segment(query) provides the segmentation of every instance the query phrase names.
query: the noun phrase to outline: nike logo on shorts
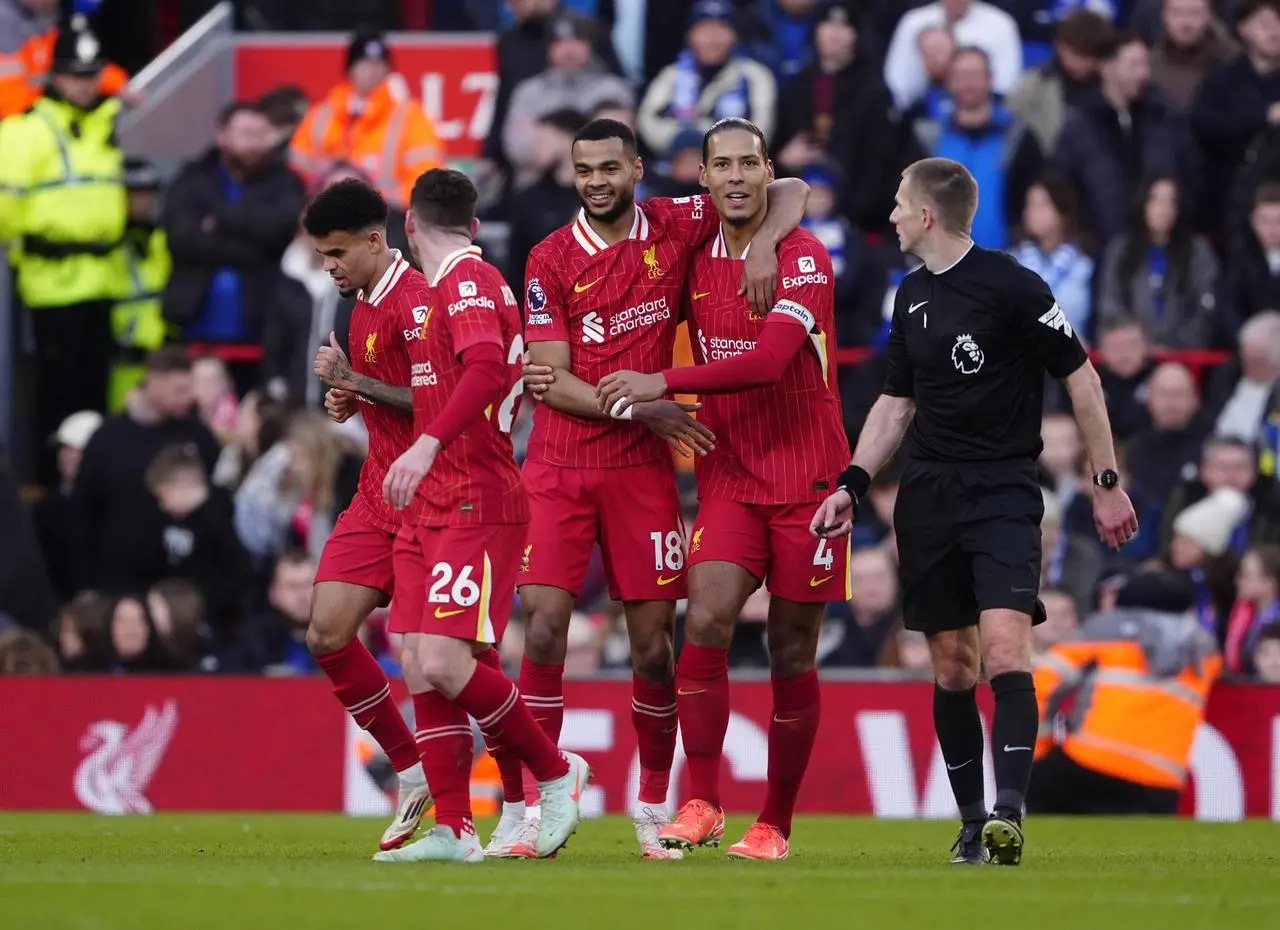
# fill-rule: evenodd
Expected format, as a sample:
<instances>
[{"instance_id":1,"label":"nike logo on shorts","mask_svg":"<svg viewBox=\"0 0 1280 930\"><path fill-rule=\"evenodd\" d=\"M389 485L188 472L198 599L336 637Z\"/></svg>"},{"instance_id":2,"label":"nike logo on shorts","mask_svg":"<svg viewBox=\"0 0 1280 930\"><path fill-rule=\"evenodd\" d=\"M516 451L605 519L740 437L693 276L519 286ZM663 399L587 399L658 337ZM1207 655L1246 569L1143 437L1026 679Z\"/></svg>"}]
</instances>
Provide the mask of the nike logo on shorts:
<instances>
[{"instance_id":1,"label":"nike logo on shorts","mask_svg":"<svg viewBox=\"0 0 1280 930\"><path fill-rule=\"evenodd\" d=\"M821 579L811 578L809 583L811 588L816 588L832 580L833 576L828 576Z\"/></svg>"},{"instance_id":2,"label":"nike logo on shorts","mask_svg":"<svg viewBox=\"0 0 1280 930\"><path fill-rule=\"evenodd\" d=\"M436 619L444 619L462 614L466 612L466 610L462 609L446 611L441 608L436 608L434 615Z\"/></svg>"},{"instance_id":3,"label":"nike logo on shorts","mask_svg":"<svg viewBox=\"0 0 1280 930\"><path fill-rule=\"evenodd\" d=\"M657 579L657 584L660 586L665 586L673 583L679 580L680 576L679 575L668 578L660 575Z\"/></svg>"}]
</instances>

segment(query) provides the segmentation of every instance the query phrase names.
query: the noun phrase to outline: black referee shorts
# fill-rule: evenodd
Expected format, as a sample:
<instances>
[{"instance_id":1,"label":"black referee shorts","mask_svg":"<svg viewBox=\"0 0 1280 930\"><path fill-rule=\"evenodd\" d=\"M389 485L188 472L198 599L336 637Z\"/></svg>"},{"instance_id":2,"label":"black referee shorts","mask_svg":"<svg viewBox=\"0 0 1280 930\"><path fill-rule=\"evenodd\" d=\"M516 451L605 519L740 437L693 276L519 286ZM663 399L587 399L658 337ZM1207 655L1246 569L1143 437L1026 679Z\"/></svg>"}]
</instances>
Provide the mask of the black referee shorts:
<instances>
[{"instance_id":1,"label":"black referee shorts","mask_svg":"<svg viewBox=\"0 0 1280 930\"><path fill-rule=\"evenodd\" d=\"M1034 624L1046 619L1038 599L1041 559L1041 519L1043 515L1043 498L1032 462L948 463L909 461L904 471L895 506L894 519L904 597L904 621L907 628L927 634L977 625L982 609L1009 608L1032 615Z\"/></svg>"}]
</instances>

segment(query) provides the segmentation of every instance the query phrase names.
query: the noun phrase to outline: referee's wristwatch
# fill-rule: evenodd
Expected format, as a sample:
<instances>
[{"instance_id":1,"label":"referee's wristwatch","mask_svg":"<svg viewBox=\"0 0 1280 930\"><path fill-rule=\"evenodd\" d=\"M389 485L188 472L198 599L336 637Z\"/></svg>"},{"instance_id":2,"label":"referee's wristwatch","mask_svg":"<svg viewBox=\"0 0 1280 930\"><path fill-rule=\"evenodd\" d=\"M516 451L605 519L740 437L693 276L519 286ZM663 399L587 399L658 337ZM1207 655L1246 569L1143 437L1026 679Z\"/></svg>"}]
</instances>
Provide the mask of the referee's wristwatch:
<instances>
[{"instance_id":1,"label":"referee's wristwatch","mask_svg":"<svg viewBox=\"0 0 1280 930\"><path fill-rule=\"evenodd\" d=\"M1119 487L1119 474L1113 469L1108 468L1098 473L1094 474L1092 480L1094 485L1105 490L1111 490Z\"/></svg>"}]
</instances>

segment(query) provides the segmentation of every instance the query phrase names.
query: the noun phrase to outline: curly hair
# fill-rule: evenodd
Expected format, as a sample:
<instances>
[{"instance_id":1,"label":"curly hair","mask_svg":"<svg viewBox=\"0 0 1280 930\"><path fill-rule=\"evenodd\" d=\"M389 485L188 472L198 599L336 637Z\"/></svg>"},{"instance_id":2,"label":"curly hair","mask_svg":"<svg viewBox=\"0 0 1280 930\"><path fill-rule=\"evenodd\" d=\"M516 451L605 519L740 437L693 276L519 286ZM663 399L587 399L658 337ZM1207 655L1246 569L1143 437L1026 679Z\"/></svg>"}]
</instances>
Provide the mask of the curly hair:
<instances>
[{"instance_id":1,"label":"curly hair","mask_svg":"<svg viewBox=\"0 0 1280 930\"><path fill-rule=\"evenodd\" d=\"M362 180L350 178L332 185L317 195L306 208L303 219L303 226L307 233L315 238L322 238L337 232L353 233L374 227L386 227L389 209L386 201L377 190Z\"/></svg>"}]
</instances>

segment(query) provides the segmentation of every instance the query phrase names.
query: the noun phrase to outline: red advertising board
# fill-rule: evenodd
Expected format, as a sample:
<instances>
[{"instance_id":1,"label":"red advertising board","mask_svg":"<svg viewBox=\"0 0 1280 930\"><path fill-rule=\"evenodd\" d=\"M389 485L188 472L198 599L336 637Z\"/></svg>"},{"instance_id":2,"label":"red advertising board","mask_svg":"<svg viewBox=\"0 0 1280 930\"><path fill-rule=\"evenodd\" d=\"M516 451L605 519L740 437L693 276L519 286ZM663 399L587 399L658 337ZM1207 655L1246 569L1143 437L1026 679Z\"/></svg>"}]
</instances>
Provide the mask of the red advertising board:
<instances>
[{"instance_id":1,"label":"red advertising board","mask_svg":"<svg viewBox=\"0 0 1280 930\"><path fill-rule=\"evenodd\" d=\"M408 92L423 102L451 159L479 157L492 125L498 82L494 38L489 34L400 35L390 36L395 73ZM336 34L264 33L238 36L235 62L236 96L250 99L285 83L299 86L316 102L343 78L348 37Z\"/></svg>"},{"instance_id":2,"label":"red advertising board","mask_svg":"<svg viewBox=\"0 0 1280 930\"><path fill-rule=\"evenodd\" d=\"M0 748L7 763L0 768L0 810L93 810L101 812L301 810L380 814L389 809L364 768L367 736L349 723L322 679L142 678L0 678ZM824 682L822 727L799 807L806 812L869 814L885 817L951 817L954 812L944 766L932 732L931 689L927 683ZM1280 687L1222 685L1212 695L1208 720L1197 737L1184 812L1204 819L1231 820L1247 816L1280 819ZM622 681L568 682L562 744L587 756L596 776L583 801L588 815L628 810L639 771L630 723L630 684ZM771 697L767 682L743 682L733 685L733 714L725 744L724 801L732 811L751 812L762 802L767 761L766 739ZM678 749L672 800L681 801L682 753ZM308 778L296 779L297 759L306 759Z\"/></svg>"}]
</instances>

